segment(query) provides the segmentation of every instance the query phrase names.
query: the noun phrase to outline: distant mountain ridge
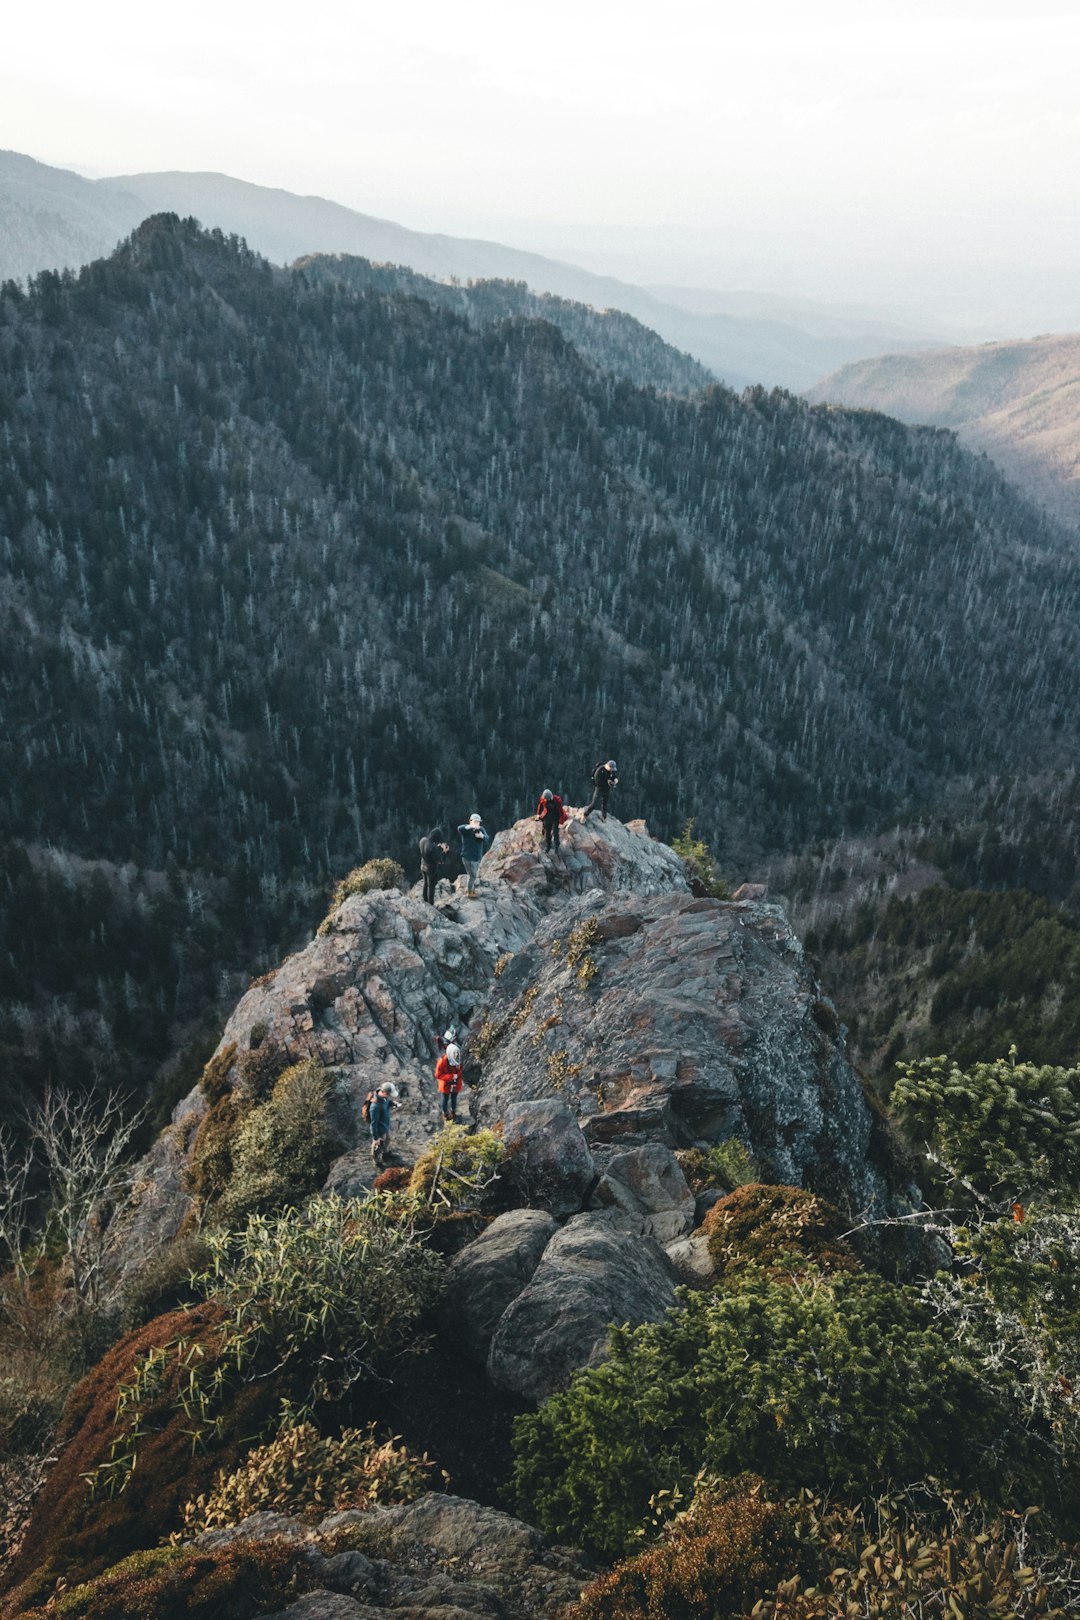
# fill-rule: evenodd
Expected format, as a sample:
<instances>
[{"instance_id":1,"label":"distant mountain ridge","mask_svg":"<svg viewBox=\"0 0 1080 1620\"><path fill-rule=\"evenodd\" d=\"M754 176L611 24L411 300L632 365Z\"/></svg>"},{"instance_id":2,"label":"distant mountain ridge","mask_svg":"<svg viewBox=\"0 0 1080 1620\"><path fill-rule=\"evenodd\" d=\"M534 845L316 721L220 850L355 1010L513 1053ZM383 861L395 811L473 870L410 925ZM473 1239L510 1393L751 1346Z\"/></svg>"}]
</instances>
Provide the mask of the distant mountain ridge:
<instances>
[{"instance_id":1,"label":"distant mountain ridge","mask_svg":"<svg viewBox=\"0 0 1080 1620\"><path fill-rule=\"evenodd\" d=\"M492 326L509 319L543 320L557 327L587 360L637 385L678 393L690 393L716 382L704 367L664 342L656 332L633 317L616 310L600 310L550 294L533 294L524 282L489 280L467 284L441 282L395 266L372 264L368 259L342 255L317 255L296 261L293 268L314 280L335 282L356 291L413 296L464 317L474 328Z\"/></svg>"},{"instance_id":2,"label":"distant mountain ridge","mask_svg":"<svg viewBox=\"0 0 1080 1620\"><path fill-rule=\"evenodd\" d=\"M749 316L710 306L712 295L685 292L668 301L641 287L530 252L494 242L416 231L324 199L256 185L220 174L175 172L131 174L92 182L13 153L0 153L0 278L24 278L46 268L76 267L106 254L147 215L168 210L243 237L254 250L280 265L317 253L341 253L404 267L440 280L494 279L526 282L533 291L631 315L734 388L762 384L801 389L846 361L896 348L906 334L894 323L838 321L825 309L796 314L798 305L764 306ZM911 333L913 342L938 335Z\"/></svg>"},{"instance_id":3,"label":"distant mountain ridge","mask_svg":"<svg viewBox=\"0 0 1080 1620\"><path fill-rule=\"evenodd\" d=\"M911 424L927 423L955 429L965 444L990 454L1012 481L1069 526L1080 526L1080 334L970 347L951 347L865 360L834 373L806 392L809 400L879 410Z\"/></svg>"}]
</instances>

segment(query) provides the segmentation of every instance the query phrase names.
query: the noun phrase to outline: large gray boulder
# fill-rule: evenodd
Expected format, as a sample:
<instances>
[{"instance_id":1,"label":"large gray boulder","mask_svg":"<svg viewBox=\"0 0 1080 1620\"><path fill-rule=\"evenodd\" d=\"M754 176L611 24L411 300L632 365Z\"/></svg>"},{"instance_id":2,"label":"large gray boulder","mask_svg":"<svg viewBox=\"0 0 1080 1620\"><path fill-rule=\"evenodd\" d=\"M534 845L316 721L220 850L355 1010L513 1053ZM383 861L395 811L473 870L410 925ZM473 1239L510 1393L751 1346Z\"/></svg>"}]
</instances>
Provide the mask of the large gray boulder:
<instances>
[{"instance_id":1,"label":"large gray boulder","mask_svg":"<svg viewBox=\"0 0 1080 1620\"><path fill-rule=\"evenodd\" d=\"M482 1364L486 1363L492 1335L505 1310L531 1280L544 1251L559 1228L552 1215L543 1210L523 1209L505 1213L454 1258L449 1268L444 1296L440 1308L440 1323L452 1342Z\"/></svg>"},{"instance_id":2,"label":"large gray boulder","mask_svg":"<svg viewBox=\"0 0 1080 1620\"><path fill-rule=\"evenodd\" d=\"M574 1114L561 1098L551 1098L514 1104L507 1109L503 1122L503 1139L508 1152L504 1173L518 1195L531 1206L540 1206L559 1219L578 1212L595 1178L593 1159Z\"/></svg>"},{"instance_id":3,"label":"large gray boulder","mask_svg":"<svg viewBox=\"0 0 1080 1620\"><path fill-rule=\"evenodd\" d=\"M660 1320L675 1301L675 1270L659 1245L637 1222L614 1210L577 1215L549 1242L531 1280L505 1310L492 1337L488 1360L488 1375L500 1388L539 1403L564 1384L573 1371L605 1359L610 1325Z\"/></svg>"},{"instance_id":4,"label":"large gray boulder","mask_svg":"<svg viewBox=\"0 0 1080 1620\"><path fill-rule=\"evenodd\" d=\"M695 1200L673 1151L661 1142L649 1142L642 1146L610 1154L592 1201L601 1207L611 1207L641 1218L645 1229L664 1247L690 1233L694 1225Z\"/></svg>"},{"instance_id":5,"label":"large gray boulder","mask_svg":"<svg viewBox=\"0 0 1080 1620\"><path fill-rule=\"evenodd\" d=\"M387 1615L403 1620L558 1620L593 1574L578 1554L551 1546L537 1530L507 1514L463 1498L434 1493L405 1506L333 1513L315 1527L280 1515L258 1515L229 1530L199 1537L194 1545L211 1550L233 1542L280 1536L298 1547L315 1588L267 1620L378 1620Z\"/></svg>"}]
</instances>

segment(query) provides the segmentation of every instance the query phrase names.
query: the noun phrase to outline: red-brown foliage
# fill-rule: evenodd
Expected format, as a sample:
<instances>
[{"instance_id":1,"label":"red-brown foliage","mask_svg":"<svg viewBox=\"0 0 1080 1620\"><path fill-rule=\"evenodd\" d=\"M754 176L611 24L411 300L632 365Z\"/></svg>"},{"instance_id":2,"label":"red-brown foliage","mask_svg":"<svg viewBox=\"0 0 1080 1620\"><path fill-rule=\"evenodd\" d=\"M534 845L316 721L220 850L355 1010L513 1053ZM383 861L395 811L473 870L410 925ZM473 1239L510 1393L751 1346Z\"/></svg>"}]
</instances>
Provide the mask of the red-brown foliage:
<instances>
[{"instance_id":1,"label":"red-brown foliage","mask_svg":"<svg viewBox=\"0 0 1080 1620\"><path fill-rule=\"evenodd\" d=\"M761 1594L800 1566L800 1549L794 1517L784 1506L763 1500L761 1480L742 1477L720 1491L704 1494L695 1501L691 1514L676 1524L658 1545L620 1565L587 1587L571 1614L571 1620L712 1620L713 1616L743 1613Z\"/></svg>"},{"instance_id":2,"label":"red-brown foliage","mask_svg":"<svg viewBox=\"0 0 1080 1620\"><path fill-rule=\"evenodd\" d=\"M219 1409L222 1426L205 1449L192 1447L192 1422L177 1404L178 1370L176 1363L144 1410L136 1466L125 1489L115 1495L90 1491L86 1476L108 1461L117 1434L116 1405L119 1388L133 1382L140 1357L182 1339L201 1348L204 1367L212 1367L221 1347L220 1313L208 1305L190 1311L176 1310L159 1317L120 1340L70 1394L59 1429L60 1456L36 1502L19 1554L8 1576L8 1589L16 1588L4 1611L11 1614L51 1593L57 1577L73 1573L83 1580L138 1548L152 1545L179 1524L182 1505L205 1489L219 1468L236 1460L244 1446L266 1423L278 1393L270 1380L238 1385Z\"/></svg>"},{"instance_id":3,"label":"red-brown foliage","mask_svg":"<svg viewBox=\"0 0 1080 1620\"><path fill-rule=\"evenodd\" d=\"M719 1200L706 1215L701 1228L708 1234L709 1250L721 1274L730 1275L747 1266L761 1267L778 1280L810 1270L831 1272L859 1270L858 1263L842 1236L850 1224L833 1205L807 1191L791 1187L752 1183L739 1188Z\"/></svg>"}]
</instances>

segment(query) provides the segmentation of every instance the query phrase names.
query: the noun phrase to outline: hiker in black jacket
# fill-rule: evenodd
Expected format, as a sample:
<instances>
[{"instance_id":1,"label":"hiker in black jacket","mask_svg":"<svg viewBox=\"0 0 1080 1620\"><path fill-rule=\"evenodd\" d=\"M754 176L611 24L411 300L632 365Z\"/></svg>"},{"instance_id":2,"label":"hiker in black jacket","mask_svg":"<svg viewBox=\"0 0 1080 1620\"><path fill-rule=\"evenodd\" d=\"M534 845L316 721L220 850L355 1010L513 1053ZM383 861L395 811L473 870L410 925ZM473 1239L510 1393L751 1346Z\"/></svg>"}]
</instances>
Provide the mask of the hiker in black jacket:
<instances>
[{"instance_id":1,"label":"hiker in black jacket","mask_svg":"<svg viewBox=\"0 0 1080 1620\"><path fill-rule=\"evenodd\" d=\"M419 846L423 884L423 898L426 903L434 904L435 900L440 867L449 855L449 845L443 842L441 828L435 826L428 835L419 841Z\"/></svg>"},{"instance_id":2,"label":"hiker in black jacket","mask_svg":"<svg viewBox=\"0 0 1080 1620\"><path fill-rule=\"evenodd\" d=\"M584 812L585 820L597 808L601 810L602 819L606 821L610 790L617 785L616 762L612 759L596 766L592 772L593 792L591 800Z\"/></svg>"}]
</instances>

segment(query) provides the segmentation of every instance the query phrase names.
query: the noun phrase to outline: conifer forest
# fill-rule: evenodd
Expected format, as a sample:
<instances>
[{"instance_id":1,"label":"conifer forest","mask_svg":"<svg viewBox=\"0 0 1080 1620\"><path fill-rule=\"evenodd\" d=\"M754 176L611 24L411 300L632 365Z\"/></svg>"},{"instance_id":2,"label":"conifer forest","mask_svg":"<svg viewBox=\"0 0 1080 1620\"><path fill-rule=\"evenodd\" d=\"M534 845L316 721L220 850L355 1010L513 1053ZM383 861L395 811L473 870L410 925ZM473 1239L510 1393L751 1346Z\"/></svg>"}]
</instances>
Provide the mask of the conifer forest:
<instances>
[{"instance_id":1,"label":"conifer forest","mask_svg":"<svg viewBox=\"0 0 1080 1620\"><path fill-rule=\"evenodd\" d=\"M1080 573L1071 541L945 431L910 429L877 414L808 406L783 392L728 392L627 317L602 316L504 284L459 289L337 258L276 270L238 242L169 215L150 219L108 259L0 293L0 1086L12 1098L53 1079L143 1086L170 1052L197 1058L214 1009L311 931L336 877L375 855L395 856L414 876L416 839L479 808L496 828L526 812L544 784L581 803L596 759L619 759L621 810L671 838L690 816L728 871L921 812L954 779L1070 766L1080 738Z\"/></svg>"}]
</instances>

